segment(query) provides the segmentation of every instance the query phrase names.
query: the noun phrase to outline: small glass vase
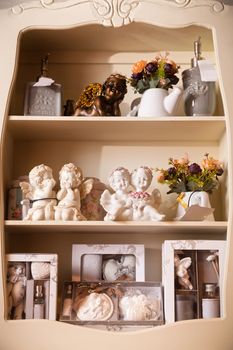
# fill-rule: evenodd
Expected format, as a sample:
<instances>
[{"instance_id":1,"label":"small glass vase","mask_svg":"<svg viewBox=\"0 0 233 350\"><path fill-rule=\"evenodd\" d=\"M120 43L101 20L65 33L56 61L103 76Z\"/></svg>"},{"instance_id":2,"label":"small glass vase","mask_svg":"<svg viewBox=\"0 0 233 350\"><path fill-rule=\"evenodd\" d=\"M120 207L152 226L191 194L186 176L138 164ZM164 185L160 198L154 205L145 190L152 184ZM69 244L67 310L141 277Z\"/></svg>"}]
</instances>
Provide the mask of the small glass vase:
<instances>
[{"instance_id":1,"label":"small glass vase","mask_svg":"<svg viewBox=\"0 0 233 350\"><path fill-rule=\"evenodd\" d=\"M183 194L179 196L178 206L177 209L176 216L175 220L179 220L183 217L185 213L187 208L193 205L198 205L201 207L211 208L211 205L209 199L209 195L207 192L203 191L186 191L188 192L183 192ZM213 214L211 214L206 217L204 221L213 221L215 220Z\"/></svg>"}]
</instances>

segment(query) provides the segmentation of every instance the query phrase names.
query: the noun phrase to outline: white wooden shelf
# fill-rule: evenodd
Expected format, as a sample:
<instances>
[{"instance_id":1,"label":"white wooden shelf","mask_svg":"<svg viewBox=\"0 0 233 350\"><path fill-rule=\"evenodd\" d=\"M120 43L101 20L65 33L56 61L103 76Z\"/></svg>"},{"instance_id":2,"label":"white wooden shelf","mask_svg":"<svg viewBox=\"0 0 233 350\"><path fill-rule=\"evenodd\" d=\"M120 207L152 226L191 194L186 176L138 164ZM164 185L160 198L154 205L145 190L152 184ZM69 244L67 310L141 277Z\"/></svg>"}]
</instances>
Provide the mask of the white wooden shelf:
<instances>
[{"instance_id":1,"label":"white wooden shelf","mask_svg":"<svg viewBox=\"0 0 233 350\"><path fill-rule=\"evenodd\" d=\"M24 233L29 232L48 233L52 232L63 233L69 232L86 233L116 233L120 234L131 233L148 233L155 234L167 232L176 234L177 233L185 233L185 236L191 233L207 233L214 234L212 233L226 234L227 228L227 221L203 221L183 222L179 221L155 222L139 222L135 221L121 222L89 221L84 221L76 222L70 221L64 222L60 221L41 221L37 222L29 221L5 220L5 230L9 233Z\"/></svg>"},{"instance_id":2,"label":"white wooden shelf","mask_svg":"<svg viewBox=\"0 0 233 350\"><path fill-rule=\"evenodd\" d=\"M225 117L221 116L211 117L181 117L183 116L148 118L126 117L56 117L26 116L12 115L8 121L8 130L15 139L30 140L37 140L83 141L87 140L98 141L102 140L109 141L200 141L213 141L218 142L221 138L225 130Z\"/></svg>"}]
</instances>

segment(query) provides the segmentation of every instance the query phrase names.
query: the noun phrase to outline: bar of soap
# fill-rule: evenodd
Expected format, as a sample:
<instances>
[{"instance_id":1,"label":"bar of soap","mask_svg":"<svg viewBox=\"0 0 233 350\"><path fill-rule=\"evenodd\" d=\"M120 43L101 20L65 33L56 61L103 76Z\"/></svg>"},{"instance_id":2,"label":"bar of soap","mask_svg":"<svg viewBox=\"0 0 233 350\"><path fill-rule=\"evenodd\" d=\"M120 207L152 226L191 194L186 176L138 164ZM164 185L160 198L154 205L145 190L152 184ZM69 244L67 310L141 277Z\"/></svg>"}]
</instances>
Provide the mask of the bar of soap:
<instances>
[{"instance_id":1,"label":"bar of soap","mask_svg":"<svg viewBox=\"0 0 233 350\"><path fill-rule=\"evenodd\" d=\"M113 303L111 299L107 294L103 293L98 293L94 292L80 300L79 304L78 302L77 315L78 319L82 321L106 321L112 316L114 309Z\"/></svg>"},{"instance_id":2,"label":"bar of soap","mask_svg":"<svg viewBox=\"0 0 233 350\"><path fill-rule=\"evenodd\" d=\"M139 321L158 320L160 313L160 302L158 299L147 296L139 291L135 291L135 295L126 295L121 298L119 302L119 308L122 319L126 321Z\"/></svg>"},{"instance_id":3,"label":"bar of soap","mask_svg":"<svg viewBox=\"0 0 233 350\"><path fill-rule=\"evenodd\" d=\"M46 262L32 262L31 265L31 270L32 278L35 280L48 279L50 275L50 263Z\"/></svg>"}]
</instances>

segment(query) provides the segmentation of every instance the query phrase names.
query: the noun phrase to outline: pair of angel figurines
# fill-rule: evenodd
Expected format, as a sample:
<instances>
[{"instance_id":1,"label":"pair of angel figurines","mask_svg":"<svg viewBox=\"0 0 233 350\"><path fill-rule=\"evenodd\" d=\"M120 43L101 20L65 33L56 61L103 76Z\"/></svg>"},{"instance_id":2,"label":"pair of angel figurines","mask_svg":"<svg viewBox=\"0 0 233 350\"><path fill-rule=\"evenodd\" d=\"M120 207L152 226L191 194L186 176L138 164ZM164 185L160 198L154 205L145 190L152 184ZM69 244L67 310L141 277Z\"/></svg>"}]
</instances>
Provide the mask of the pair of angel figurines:
<instances>
[{"instance_id":1,"label":"pair of angel figurines","mask_svg":"<svg viewBox=\"0 0 233 350\"><path fill-rule=\"evenodd\" d=\"M82 170L71 162L63 166L59 173L60 187L59 191L56 193L54 189L56 183L53 177L52 169L48 166L43 164L34 167L29 174L29 182L21 182L20 186L24 196L22 203L23 207L23 219L35 221L38 220L61 220L66 221L70 220L79 221L86 220L85 216L81 213L81 199L86 197L86 196L92 189L94 180L90 179L84 180Z\"/></svg>"},{"instance_id":2,"label":"pair of angel figurines","mask_svg":"<svg viewBox=\"0 0 233 350\"><path fill-rule=\"evenodd\" d=\"M161 203L161 195L158 189L154 189L150 195L147 190L151 184L153 177L152 170L146 166L140 166L131 173L124 167L119 167L112 172L109 179L110 185L114 192L113 195L107 188L102 194L100 198L100 203L107 213L103 220L108 221L130 221L128 220L137 221L163 221L166 215L160 214L159 207Z\"/></svg>"}]
</instances>

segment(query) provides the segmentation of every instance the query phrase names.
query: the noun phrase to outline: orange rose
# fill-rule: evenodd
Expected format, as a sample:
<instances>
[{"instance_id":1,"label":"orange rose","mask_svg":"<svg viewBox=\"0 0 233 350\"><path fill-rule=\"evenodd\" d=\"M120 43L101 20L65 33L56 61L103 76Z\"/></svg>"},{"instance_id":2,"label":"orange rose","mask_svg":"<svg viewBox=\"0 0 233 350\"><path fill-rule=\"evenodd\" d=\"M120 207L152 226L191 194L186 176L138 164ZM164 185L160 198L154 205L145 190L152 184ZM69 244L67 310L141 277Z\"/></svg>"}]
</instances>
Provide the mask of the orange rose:
<instances>
[{"instance_id":1,"label":"orange rose","mask_svg":"<svg viewBox=\"0 0 233 350\"><path fill-rule=\"evenodd\" d=\"M222 162L219 161L214 159L213 157L208 157L208 158L203 160L202 163L203 168L209 170L213 170L222 169L223 167L223 166Z\"/></svg>"},{"instance_id":2,"label":"orange rose","mask_svg":"<svg viewBox=\"0 0 233 350\"><path fill-rule=\"evenodd\" d=\"M133 65L132 70L132 72L135 74L141 73L145 67L147 63L146 61L142 60L141 60L137 62Z\"/></svg>"},{"instance_id":3,"label":"orange rose","mask_svg":"<svg viewBox=\"0 0 233 350\"><path fill-rule=\"evenodd\" d=\"M163 173L160 173L157 178L157 180L159 183L163 183L165 181L165 177Z\"/></svg>"}]
</instances>

